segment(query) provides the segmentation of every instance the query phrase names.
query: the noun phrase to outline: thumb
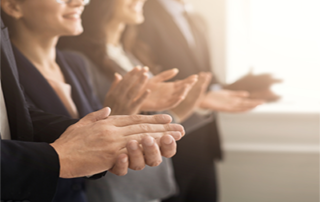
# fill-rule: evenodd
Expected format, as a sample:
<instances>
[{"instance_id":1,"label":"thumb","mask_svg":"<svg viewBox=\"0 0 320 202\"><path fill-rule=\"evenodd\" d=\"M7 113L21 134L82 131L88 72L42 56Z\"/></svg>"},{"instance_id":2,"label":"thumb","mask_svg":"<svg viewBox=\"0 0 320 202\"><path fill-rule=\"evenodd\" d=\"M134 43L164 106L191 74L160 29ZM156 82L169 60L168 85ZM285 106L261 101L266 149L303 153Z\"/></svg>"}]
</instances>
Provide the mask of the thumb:
<instances>
[{"instance_id":1,"label":"thumb","mask_svg":"<svg viewBox=\"0 0 320 202\"><path fill-rule=\"evenodd\" d=\"M111 113L111 109L108 107L106 107L100 110L89 114L80 120L79 123L84 124L92 123L95 122L106 119Z\"/></svg>"},{"instance_id":2,"label":"thumb","mask_svg":"<svg viewBox=\"0 0 320 202\"><path fill-rule=\"evenodd\" d=\"M162 82L170 79L177 75L179 71L178 69L174 68L175 69L171 69L163 72L157 75L152 78L155 82Z\"/></svg>"}]
</instances>

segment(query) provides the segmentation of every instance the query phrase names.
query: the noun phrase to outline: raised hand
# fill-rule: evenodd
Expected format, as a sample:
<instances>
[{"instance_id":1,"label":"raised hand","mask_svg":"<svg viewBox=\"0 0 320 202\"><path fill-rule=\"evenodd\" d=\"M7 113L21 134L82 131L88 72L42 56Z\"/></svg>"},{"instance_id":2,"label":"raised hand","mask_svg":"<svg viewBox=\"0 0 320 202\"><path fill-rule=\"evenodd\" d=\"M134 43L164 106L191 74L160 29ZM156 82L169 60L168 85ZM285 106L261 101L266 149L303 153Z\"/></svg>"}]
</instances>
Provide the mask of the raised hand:
<instances>
[{"instance_id":1,"label":"raised hand","mask_svg":"<svg viewBox=\"0 0 320 202\"><path fill-rule=\"evenodd\" d=\"M115 75L115 79L112 85L105 98L104 106L112 108L112 115L130 115L137 114L140 110L142 104L148 96L150 92L146 87L148 79L148 74L147 76L148 69L144 68L136 67L132 71L128 73L122 78L122 76L116 73Z\"/></svg>"},{"instance_id":2,"label":"raised hand","mask_svg":"<svg viewBox=\"0 0 320 202\"><path fill-rule=\"evenodd\" d=\"M226 112L234 113L245 112L253 109L259 105L263 104L264 102L263 100L257 99L251 99L249 98L250 94L248 92L244 91L237 91L222 90L218 91L211 91L208 93L206 95L203 99L200 105L201 108L213 110L213 111Z\"/></svg>"},{"instance_id":3,"label":"raised hand","mask_svg":"<svg viewBox=\"0 0 320 202\"><path fill-rule=\"evenodd\" d=\"M163 72L155 76L148 81L146 88L151 90L151 92L147 99L142 104L141 110L146 111L161 111L171 109L175 107L181 103L185 98L193 86L197 81L197 75L193 75L183 80L172 82L164 82L170 79L177 75L178 71L177 69L172 69Z\"/></svg>"},{"instance_id":4,"label":"raised hand","mask_svg":"<svg viewBox=\"0 0 320 202\"><path fill-rule=\"evenodd\" d=\"M164 153L168 156L175 154L176 147L173 142L165 145L159 144L164 141L168 141L168 135L178 141L184 134L184 130L182 126L175 124L169 124L172 120L170 116L166 115L142 116L143 115L121 116L110 116L110 108L105 108L101 110L88 115L72 126L69 127L62 136L50 145L58 152L60 163L60 177L65 178L73 178L93 175L111 169L121 169L126 159L127 155L132 155L127 148L129 142L136 141L140 144L153 147L151 149L143 148L144 159L146 163L152 166L156 165L160 162L149 161L156 155L156 160L160 158L160 154ZM151 142L148 143L148 138L151 138ZM155 142L152 142L153 137Z\"/></svg>"},{"instance_id":5,"label":"raised hand","mask_svg":"<svg viewBox=\"0 0 320 202\"><path fill-rule=\"evenodd\" d=\"M179 118L179 122L183 122L184 120L188 118L188 116L192 114L194 111L199 105L205 95L207 89L213 75L209 72L202 72L200 73L199 74L198 81L193 87L188 94L185 100L181 102L178 106L170 110L172 112Z\"/></svg>"}]
</instances>

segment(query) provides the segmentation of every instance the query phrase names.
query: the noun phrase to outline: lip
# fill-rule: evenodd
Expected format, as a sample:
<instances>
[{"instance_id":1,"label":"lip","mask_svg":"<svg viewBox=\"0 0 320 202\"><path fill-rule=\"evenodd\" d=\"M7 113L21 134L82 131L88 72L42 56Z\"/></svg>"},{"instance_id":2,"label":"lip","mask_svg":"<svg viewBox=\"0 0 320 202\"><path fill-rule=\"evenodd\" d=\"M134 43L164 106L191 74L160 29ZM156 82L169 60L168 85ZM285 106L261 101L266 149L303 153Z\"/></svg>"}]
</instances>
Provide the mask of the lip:
<instances>
[{"instance_id":1,"label":"lip","mask_svg":"<svg viewBox=\"0 0 320 202\"><path fill-rule=\"evenodd\" d=\"M63 18L67 19L76 20L80 20L81 18L82 11L77 11L79 12L73 12L63 15Z\"/></svg>"}]
</instances>

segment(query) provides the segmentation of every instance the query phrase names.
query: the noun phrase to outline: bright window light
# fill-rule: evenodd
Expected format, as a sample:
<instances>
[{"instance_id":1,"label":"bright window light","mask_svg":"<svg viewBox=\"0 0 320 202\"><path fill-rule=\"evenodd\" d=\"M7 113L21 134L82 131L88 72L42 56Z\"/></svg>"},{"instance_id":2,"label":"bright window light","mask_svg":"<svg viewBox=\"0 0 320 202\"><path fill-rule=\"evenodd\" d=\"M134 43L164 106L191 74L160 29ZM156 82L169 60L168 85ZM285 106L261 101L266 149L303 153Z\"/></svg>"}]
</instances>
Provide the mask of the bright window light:
<instances>
[{"instance_id":1,"label":"bright window light","mask_svg":"<svg viewBox=\"0 0 320 202\"><path fill-rule=\"evenodd\" d=\"M275 86L275 91L285 96L290 97L306 99L315 99L320 100L320 0L228 0L227 9L227 77L227 81L231 82L248 72L252 68L254 73L268 72L273 73L276 77L284 79L284 83L279 85Z\"/></svg>"}]
</instances>

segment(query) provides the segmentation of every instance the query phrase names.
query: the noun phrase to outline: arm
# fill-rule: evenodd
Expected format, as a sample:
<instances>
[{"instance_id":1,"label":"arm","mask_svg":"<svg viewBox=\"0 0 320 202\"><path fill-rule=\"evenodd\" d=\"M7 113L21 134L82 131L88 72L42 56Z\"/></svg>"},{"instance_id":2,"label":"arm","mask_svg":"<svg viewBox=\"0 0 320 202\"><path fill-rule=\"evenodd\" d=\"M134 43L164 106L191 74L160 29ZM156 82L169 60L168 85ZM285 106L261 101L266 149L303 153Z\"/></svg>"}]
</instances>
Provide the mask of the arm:
<instances>
[{"instance_id":1,"label":"arm","mask_svg":"<svg viewBox=\"0 0 320 202\"><path fill-rule=\"evenodd\" d=\"M1 143L1 200L17 200L21 201L26 199L37 202L50 201L54 196L58 178L59 176L59 159L57 154L53 148L49 144L43 143L22 142L16 141L7 141L3 140Z\"/></svg>"}]
</instances>

